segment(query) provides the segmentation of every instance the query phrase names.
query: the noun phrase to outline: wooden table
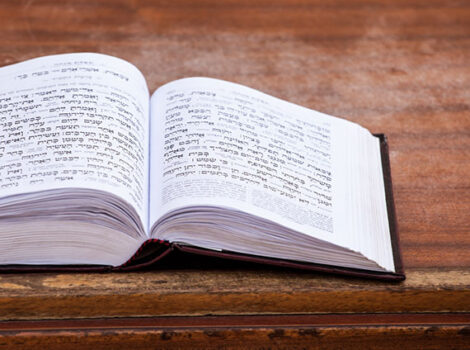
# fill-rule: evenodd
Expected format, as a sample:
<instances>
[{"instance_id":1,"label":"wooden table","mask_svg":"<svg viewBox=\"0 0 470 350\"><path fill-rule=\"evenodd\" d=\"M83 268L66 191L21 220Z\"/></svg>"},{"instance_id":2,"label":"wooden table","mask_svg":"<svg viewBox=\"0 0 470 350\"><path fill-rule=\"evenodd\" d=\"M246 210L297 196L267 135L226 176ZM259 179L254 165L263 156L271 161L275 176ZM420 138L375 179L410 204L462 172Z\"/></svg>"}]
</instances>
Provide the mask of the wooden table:
<instances>
[{"instance_id":1,"label":"wooden table","mask_svg":"<svg viewBox=\"0 0 470 350\"><path fill-rule=\"evenodd\" d=\"M148 0L38 1L1 1L0 6L0 66L39 56L63 52L86 51L107 53L131 61L142 70L152 91L165 82L188 76L208 76L239 82L301 105L357 122L373 132L388 134L398 221L407 280L400 285L239 264L217 267L204 260L198 266L118 274L4 274L0 276L0 344L6 348L89 348L145 348L152 347L229 348L384 348L470 348L470 2L399 0L312 1L300 0L152 1Z\"/></svg>"}]
</instances>

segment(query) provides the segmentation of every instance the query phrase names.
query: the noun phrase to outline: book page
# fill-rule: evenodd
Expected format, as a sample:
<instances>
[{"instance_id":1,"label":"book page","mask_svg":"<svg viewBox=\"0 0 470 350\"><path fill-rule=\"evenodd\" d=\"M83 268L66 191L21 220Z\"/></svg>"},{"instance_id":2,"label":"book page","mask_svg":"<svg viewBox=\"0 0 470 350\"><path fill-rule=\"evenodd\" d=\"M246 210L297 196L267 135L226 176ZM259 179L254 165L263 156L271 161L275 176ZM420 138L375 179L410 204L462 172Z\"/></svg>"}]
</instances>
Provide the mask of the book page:
<instances>
[{"instance_id":1,"label":"book page","mask_svg":"<svg viewBox=\"0 0 470 350\"><path fill-rule=\"evenodd\" d=\"M155 222L162 214L186 206L214 206L234 208L268 219L290 228L330 242L344 245L345 239L339 235L349 223L345 213L343 198L347 184L347 174L338 172L339 164L344 163L344 140L352 123L301 107L236 84L205 78L189 78L169 83L158 90L153 96L151 102L151 172L150 223Z\"/></svg>"},{"instance_id":2,"label":"book page","mask_svg":"<svg viewBox=\"0 0 470 350\"><path fill-rule=\"evenodd\" d=\"M142 219L142 226L147 227L148 199L148 114L149 97L147 85L141 73L131 64L113 57L99 54L80 53L51 56L31 60L0 69L0 192L2 197L22 193L68 187L76 187L108 191L122 198L133 206Z\"/></svg>"}]
</instances>

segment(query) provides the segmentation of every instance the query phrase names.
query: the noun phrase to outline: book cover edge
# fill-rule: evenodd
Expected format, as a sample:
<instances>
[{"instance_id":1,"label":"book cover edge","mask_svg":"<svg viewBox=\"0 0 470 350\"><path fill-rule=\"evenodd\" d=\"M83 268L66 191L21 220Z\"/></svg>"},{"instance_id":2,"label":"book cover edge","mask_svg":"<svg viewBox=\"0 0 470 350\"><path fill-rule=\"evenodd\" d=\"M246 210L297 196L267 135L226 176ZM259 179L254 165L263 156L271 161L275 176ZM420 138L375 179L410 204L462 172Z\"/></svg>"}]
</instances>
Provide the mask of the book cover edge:
<instances>
[{"instance_id":1,"label":"book cover edge","mask_svg":"<svg viewBox=\"0 0 470 350\"><path fill-rule=\"evenodd\" d=\"M172 246L182 252L193 254L197 254L223 258L227 259L247 261L257 263L313 271L330 273L349 276L369 278L390 281L402 281L406 278L402 262L398 231L393 194L391 171L389 156L388 142L385 134L373 134L380 139L380 145L382 168L386 199L387 211L391 241L393 258L394 258L395 272L381 271L373 271L343 267L331 265L325 265L312 263L308 263L251 255L243 254L235 252L223 251L220 252L197 247L178 244L173 243Z\"/></svg>"}]
</instances>

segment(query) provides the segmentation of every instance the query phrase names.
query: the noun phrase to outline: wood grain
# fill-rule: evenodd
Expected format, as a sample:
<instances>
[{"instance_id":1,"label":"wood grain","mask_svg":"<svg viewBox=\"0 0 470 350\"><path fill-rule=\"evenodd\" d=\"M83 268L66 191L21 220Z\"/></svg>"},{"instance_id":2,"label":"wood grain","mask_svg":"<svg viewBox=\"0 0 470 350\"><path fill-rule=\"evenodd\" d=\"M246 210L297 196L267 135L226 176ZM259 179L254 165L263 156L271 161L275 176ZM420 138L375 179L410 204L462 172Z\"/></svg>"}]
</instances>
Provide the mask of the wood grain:
<instances>
[{"instance_id":1,"label":"wood grain","mask_svg":"<svg viewBox=\"0 0 470 350\"><path fill-rule=\"evenodd\" d=\"M77 330L38 332L21 331L0 335L0 341L4 349L29 349L33 348L64 349L70 348L77 349L146 349L150 348L165 349L261 349L283 349L287 350L298 349L381 349L393 350L398 348L403 349L468 349L468 336L469 330L467 326L445 326L441 327L427 326L421 326L363 327L357 326L352 328L336 327L264 328L234 328L198 329L193 330L183 329L162 330L158 329L142 330L124 329L96 330Z\"/></svg>"},{"instance_id":2,"label":"wood grain","mask_svg":"<svg viewBox=\"0 0 470 350\"><path fill-rule=\"evenodd\" d=\"M470 243L467 236L470 231L470 109L469 101L470 71L470 5L464 2L431 1L424 4L419 1L338 1L328 2L300 0L252 1L114 1L100 0L96 1L47 1L1 2L0 7L0 66L47 54L75 51L103 52L129 60L142 70L152 91L165 82L188 76L210 76L242 83L305 106L357 122L375 132L389 135L392 169L405 267L470 267ZM441 249L442 237L452 237L453 244Z\"/></svg>"},{"instance_id":3,"label":"wood grain","mask_svg":"<svg viewBox=\"0 0 470 350\"><path fill-rule=\"evenodd\" d=\"M356 320L350 325L351 315L336 315L346 320L335 323L316 323L311 316L302 318L289 324L284 315L278 319L270 317L238 317L220 325L218 318L191 318L189 327L186 318L172 319L140 319L120 320L51 322L47 321L23 324L17 323L0 324L0 342L3 348L21 349L47 346L48 349L63 349L64 347L106 349L111 343L114 349L140 348L178 349L182 348L201 349L237 349L241 348L264 349L268 348L285 349L317 349L331 348L352 349L363 348L384 349L409 348L415 347L430 349L453 348L468 349L469 329L468 325L451 322L444 325L425 321L421 324L410 323L406 326L392 325L384 326L376 323L362 324ZM325 315L329 320L333 317Z\"/></svg>"},{"instance_id":4,"label":"wood grain","mask_svg":"<svg viewBox=\"0 0 470 350\"><path fill-rule=\"evenodd\" d=\"M375 313L470 312L470 64L470 3L465 1L371 0L223 0L157 0L0 1L0 66L54 53L85 51L108 53L130 61L142 70L152 91L167 81L190 76L207 76L238 82L301 105L359 123L374 132L388 134L399 230L407 281L397 285L276 269L240 266L232 268L181 268L123 274L5 274L0 276L0 320L24 320L128 316L273 314L286 313ZM132 343L134 347L158 340L176 348L193 342L194 347L228 348L250 343L259 348L331 347L354 348L361 342L365 347L402 348L438 348L451 341L449 347L468 348L468 326L410 326L294 329L230 329L188 332L180 329L173 332L113 330L106 334L99 331L58 331L3 334L0 343L26 347L46 341L54 349L70 342L103 348L107 341L125 347Z\"/></svg>"},{"instance_id":5,"label":"wood grain","mask_svg":"<svg viewBox=\"0 0 470 350\"><path fill-rule=\"evenodd\" d=\"M130 273L96 274L18 274L4 275L0 280L0 320L33 319L145 316L268 314L332 313L437 312L470 312L470 272L461 269L457 270L410 270L404 283L394 284L277 269L272 270L261 267L257 269L252 268L219 270L211 269L166 270Z\"/></svg>"}]
</instances>

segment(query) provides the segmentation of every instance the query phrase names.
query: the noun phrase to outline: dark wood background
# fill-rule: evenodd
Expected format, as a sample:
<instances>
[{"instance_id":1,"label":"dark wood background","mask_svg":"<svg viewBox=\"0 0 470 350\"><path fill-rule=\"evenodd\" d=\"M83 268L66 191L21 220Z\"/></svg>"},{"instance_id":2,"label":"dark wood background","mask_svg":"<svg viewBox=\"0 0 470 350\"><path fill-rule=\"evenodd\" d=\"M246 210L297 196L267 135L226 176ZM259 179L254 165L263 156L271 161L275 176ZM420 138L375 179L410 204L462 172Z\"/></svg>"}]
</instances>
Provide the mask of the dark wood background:
<instances>
[{"instance_id":1,"label":"dark wood background","mask_svg":"<svg viewBox=\"0 0 470 350\"><path fill-rule=\"evenodd\" d=\"M330 346L357 348L359 342L384 348L451 345L470 349L470 115L470 1L366 0L258 0L152 1L148 0L42 1L0 1L0 66L55 53L90 51L114 55L132 62L144 73L151 91L171 80L191 76L208 76L241 83L301 105L359 123L373 132L388 134L394 190L404 264L408 279L401 285L245 265L214 268L211 264L126 274L3 274L0 278L0 344L13 345L44 343L59 348L71 341L94 346L160 344L167 346L224 347L247 345L284 348ZM109 317L122 317L118 323L109 322ZM51 320L70 319L63 324ZM340 321L331 315L343 315Z\"/></svg>"}]
</instances>

